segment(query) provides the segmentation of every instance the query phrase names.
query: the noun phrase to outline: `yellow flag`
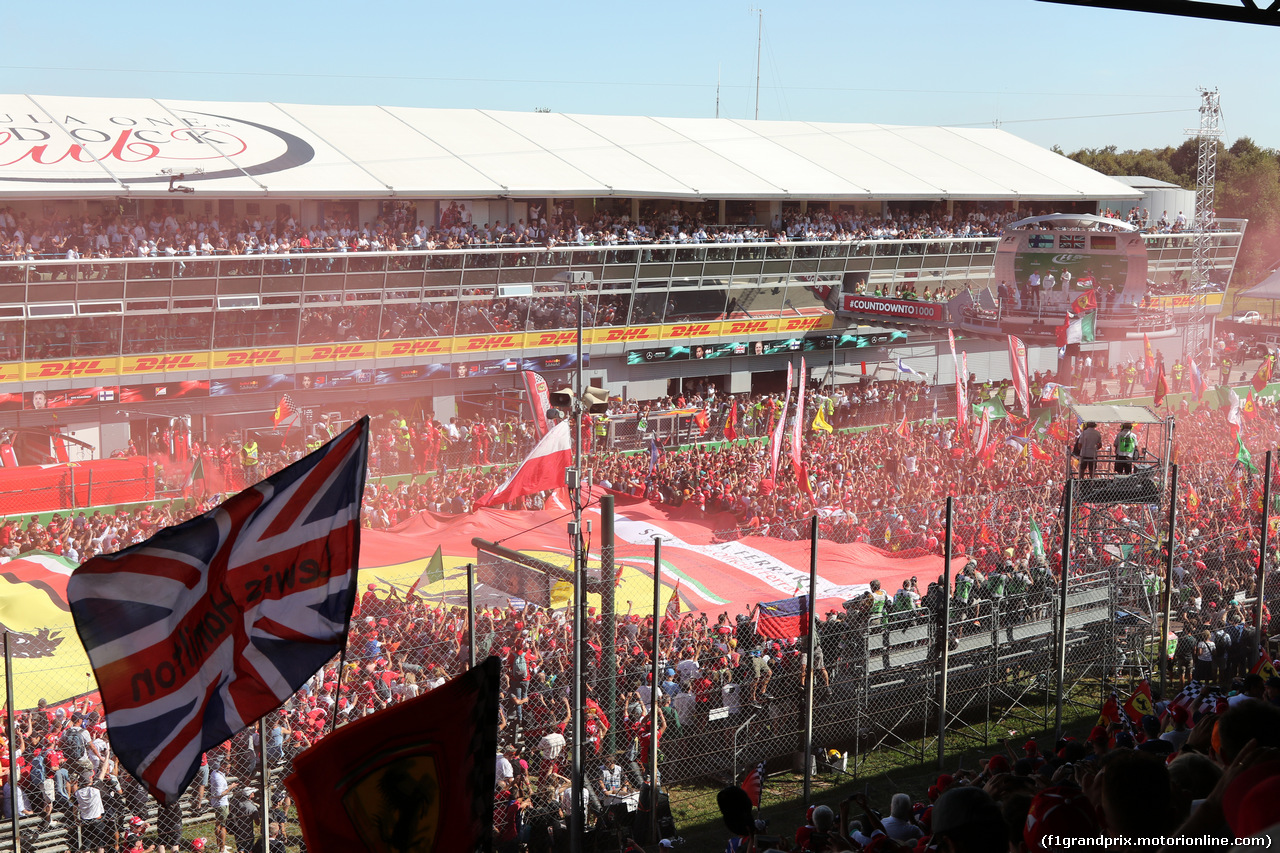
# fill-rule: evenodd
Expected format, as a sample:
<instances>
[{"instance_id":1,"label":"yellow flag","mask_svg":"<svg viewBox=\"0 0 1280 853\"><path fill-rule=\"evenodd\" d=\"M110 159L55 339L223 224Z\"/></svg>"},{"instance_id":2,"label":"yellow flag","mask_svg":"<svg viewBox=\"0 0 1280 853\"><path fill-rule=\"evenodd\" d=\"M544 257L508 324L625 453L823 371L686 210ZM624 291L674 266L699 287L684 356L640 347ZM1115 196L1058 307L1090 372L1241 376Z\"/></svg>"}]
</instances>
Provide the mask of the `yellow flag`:
<instances>
[{"instance_id":1,"label":"yellow flag","mask_svg":"<svg viewBox=\"0 0 1280 853\"><path fill-rule=\"evenodd\" d=\"M815 431L821 430L829 433L833 432L833 428L826 418L824 412L824 407L819 406L811 427Z\"/></svg>"}]
</instances>

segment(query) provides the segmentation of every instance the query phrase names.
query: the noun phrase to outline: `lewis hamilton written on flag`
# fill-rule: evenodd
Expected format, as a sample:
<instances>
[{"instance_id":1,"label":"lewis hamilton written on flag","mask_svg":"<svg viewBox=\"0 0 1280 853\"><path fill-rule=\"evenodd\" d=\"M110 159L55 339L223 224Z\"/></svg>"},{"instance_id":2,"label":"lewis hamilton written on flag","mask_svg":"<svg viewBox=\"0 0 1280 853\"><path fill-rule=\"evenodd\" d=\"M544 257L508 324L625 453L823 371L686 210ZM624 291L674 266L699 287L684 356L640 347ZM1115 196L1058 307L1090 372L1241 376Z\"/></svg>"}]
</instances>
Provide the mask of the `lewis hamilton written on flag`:
<instances>
[{"instance_id":1,"label":"lewis hamilton written on flag","mask_svg":"<svg viewBox=\"0 0 1280 853\"><path fill-rule=\"evenodd\" d=\"M281 705L342 647L354 599L359 547L359 519L368 445L368 418L363 418L328 444L207 513L159 532L144 543L87 561L69 579L66 595L101 691L111 745L125 767L162 802L174 802L197 772L200 756Z\"/></svg>"}]
</instances>

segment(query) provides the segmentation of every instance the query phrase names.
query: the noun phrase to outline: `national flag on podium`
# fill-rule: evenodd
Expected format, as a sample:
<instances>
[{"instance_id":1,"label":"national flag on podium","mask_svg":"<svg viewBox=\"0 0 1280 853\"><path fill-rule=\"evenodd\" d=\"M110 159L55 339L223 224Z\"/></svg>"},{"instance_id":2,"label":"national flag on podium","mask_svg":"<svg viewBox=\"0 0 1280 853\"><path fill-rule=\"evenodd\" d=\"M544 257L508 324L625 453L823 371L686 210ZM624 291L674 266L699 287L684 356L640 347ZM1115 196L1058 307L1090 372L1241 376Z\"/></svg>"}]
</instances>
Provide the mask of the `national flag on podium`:
<instances>
[{"instance_id":1,"label":"national flag on podium","mask_svg":"<svg viewBox=\"0 0 1280 853\"><path fill-rule=\"evenodd\" d=\"M357 851L472 851L490 842L493 818L500 664L492 655L481 664L429 692L343 726L293 759L294 771L284 781L296 805L306 846L309 853L353 853Z\"/></svg>"},{"instance_id":2,"label":"national flag on podium","mask_svg":"<svg viewBox=\"0 0 1280 853\"><path fill-rule=\"evenodd\" d=\"M75 571L67 583L67 599L102 695L111 746L125 768L163 803L174 803L198 771L201 756L280 706L343 647L355 598L360 534L360 511L365 482L369 421L366 416L324 446L203 515L162 530L143 543L89 560Z\"/></svg>"}]
</instances>

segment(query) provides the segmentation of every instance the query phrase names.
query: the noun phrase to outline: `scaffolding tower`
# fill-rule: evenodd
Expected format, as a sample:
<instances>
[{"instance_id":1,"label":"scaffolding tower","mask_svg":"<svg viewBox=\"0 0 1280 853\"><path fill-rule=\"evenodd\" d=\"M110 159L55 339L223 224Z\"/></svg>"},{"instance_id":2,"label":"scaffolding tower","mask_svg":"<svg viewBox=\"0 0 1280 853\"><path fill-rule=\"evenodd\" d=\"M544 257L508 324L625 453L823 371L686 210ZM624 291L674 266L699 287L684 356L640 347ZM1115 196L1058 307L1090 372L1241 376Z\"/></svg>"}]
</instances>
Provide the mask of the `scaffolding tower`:
<instances>
[{"instance_id":1,"label":"scaffolding tower","mask_svg":"<svg viewBox=\"0 0 1280 853\"><path fill-rule=\"evenodd\" d=\"M1199 127L1185 132L1198 141L1196 197L1196 205L1193 225L1194 233L1191 290L1193 298L1188 319L1185 354L1201 361L1208 355L1209 337L1206 292L1210 286L1209 272L1212 266L1213 234L1215 227L1215 190L1219 140L1223 135L1218 89L1199 88L1201 101Z\"/></svg>"}]
</instances>

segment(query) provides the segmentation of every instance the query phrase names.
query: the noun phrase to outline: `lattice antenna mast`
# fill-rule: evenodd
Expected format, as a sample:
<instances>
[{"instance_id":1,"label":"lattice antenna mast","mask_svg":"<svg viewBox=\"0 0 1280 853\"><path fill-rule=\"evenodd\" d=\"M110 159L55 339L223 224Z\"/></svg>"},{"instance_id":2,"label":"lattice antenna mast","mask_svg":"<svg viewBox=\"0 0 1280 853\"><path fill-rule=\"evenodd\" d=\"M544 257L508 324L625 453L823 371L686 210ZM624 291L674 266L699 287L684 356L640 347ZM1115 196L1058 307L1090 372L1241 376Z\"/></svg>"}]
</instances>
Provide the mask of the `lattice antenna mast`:
<instances>
[{"instance_id":1,"label":"lattice antenna mast","mask_svg":"<svg viewBox=\"0 0 1280 853\"><path fill-rule=\"evenodd\" d=\"M1205 292L1209 283L1215 223L1215 189L1219 139L1224 135L1220 123L1222 117L1218 89L1199 88L1201 99L1199 128L1184 131L1198 140L1196 207L1193 225L1195 236L1193 244L1192 285L1195 296L1188 324L1187 352L1197 357L1203 354L1208 344L1207 316Z\"/></svg>"}]
</instances>

